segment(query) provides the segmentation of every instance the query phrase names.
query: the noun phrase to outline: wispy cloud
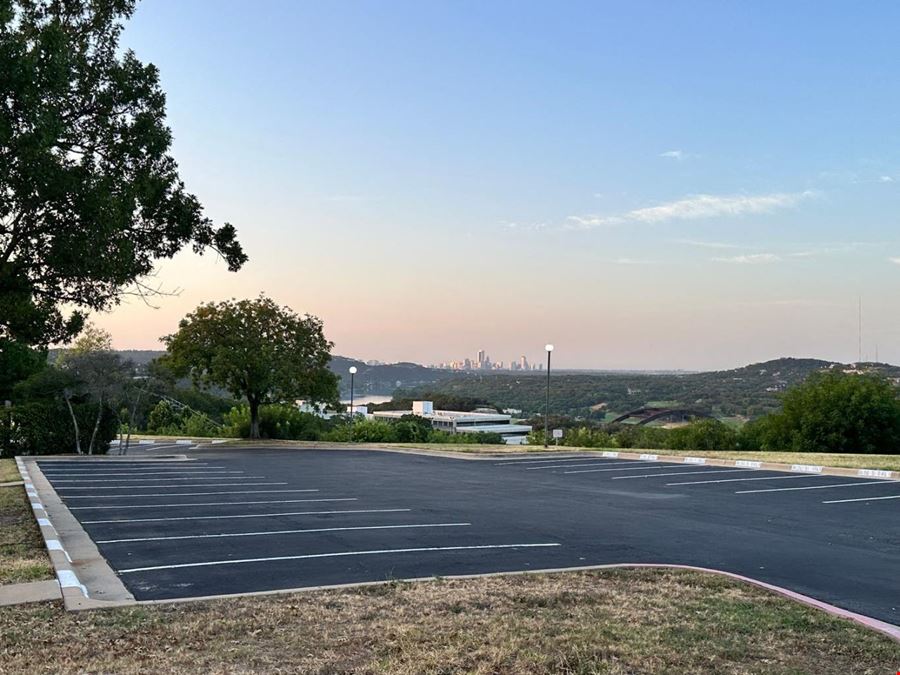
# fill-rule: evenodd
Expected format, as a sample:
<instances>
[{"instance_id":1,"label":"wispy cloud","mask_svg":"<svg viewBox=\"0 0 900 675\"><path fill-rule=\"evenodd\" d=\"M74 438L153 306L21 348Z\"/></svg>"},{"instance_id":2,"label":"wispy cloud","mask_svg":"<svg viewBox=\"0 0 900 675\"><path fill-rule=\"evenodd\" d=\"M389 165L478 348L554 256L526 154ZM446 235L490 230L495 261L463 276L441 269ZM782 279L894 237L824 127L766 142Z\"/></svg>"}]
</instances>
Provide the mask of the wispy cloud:
<instances>
[{"instance_id":1,"label":"wispy cloud","mask_svg":"<svg viewBox=\"0 0 900 675\"><path fill-rule=\"evenodd\" d=\"M900 256L896 256L898 257L891 257L887 260L890 260L888 261L895 264L900 265Z\"/></svg>"},{"instance_id":2,"label":"wispy cloud","mask_svg":"<svg viewBox=\"0 0 900 675\"><path fill-rule=\"evenodd\" d=\"M729 257L720 257L712 258L712 261L737 264L768 264L782 261L781 256L771 253L758 253L754 254L748 254Z\"/></svg>"},{"instance_id":3,"label":"wispy cloud","mask_svg":"<svg viewBox=\"0 0 900 675\"><path fill-rule=\"evenodd\" d=\"M577 228L583 229L632 223L655 224L673 220L691 220L718 217L729 217L764 214L795 206L804 200L814 195L813 190L795 193L774 193L755 195L716 195L704 194L692 195L656 206L636 209L620 214L608 216L593 215L581 216L570 216L568 220Z\"/></svg>"},{"instance_id":4,"label":"wispy cloud","mask_svg":"<svg viewBox=\"0 0 900 675\"><path fill-rule=\"evenodd\" d=\"M688 155L684 151L677 149L675 150L671 150L660 153L658 157L672 159L679 161L685 159Z\"/></svg>"},{"instance_id":5,"label":"wispy cloud","mask_svg":"<svg viewBox=\"0 0 900 675\"><path fill-rule=\"evenodd\" d=\"M891 183L895 182L895 180L892 176L888 175L883 175L878 178L878 182L883 183Z\"/></svg>"}]
</instances>

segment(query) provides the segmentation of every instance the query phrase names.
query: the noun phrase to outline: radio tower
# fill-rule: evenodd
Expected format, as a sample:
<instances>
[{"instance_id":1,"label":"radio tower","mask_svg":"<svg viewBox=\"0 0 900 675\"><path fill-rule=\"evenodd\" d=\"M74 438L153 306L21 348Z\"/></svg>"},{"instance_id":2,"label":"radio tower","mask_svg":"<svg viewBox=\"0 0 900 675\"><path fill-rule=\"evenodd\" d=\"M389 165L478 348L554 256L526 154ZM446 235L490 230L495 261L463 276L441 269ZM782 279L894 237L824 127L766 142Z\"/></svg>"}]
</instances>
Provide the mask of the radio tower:
<instances>
[{"instance_id":1,"label":"radio tower","mask_svg":"<svg viewBox=\"0 0 900 675\"><path fill-rule=\"evenodd\" d=\"M861 295L858 298L858 358L857 363L862 363L862 323L861 300Z\"/></svg>"}]
</instances>

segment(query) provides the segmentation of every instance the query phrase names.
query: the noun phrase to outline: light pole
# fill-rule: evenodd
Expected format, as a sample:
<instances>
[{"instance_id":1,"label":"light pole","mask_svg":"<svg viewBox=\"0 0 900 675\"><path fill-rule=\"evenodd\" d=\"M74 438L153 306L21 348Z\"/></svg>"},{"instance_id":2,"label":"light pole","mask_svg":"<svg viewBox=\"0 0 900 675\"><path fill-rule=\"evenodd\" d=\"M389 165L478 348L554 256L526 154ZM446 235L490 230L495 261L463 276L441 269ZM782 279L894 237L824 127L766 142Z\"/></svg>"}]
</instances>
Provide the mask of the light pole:
<instances>
[{"instance_id":1,"label":"light pole","mask_svg":"<svg viewBox=\"0 0 900 675\"><path fill-rule=\"evenodd\" d=\"M353 420L354 412L354 377L357 372L357 368L354 366L352 366L348 369L351 376L350 403L350 409L351 421Z\"/></svg>"},{"instance_id":2,"label":"light pole","mask_svg":"<svg viewBox=\"0 0 900 675\"><path fill-rule=\"evenodd\" d=\"M546 399L544 419L545 432L544 435L544 444L545 450L548 446L549 440L549 416L550 394L550 380L551 354L554 348L553 344L545 344L545 349L547 353L547 370L546 393Z\"/></svg>"}]
</instances>

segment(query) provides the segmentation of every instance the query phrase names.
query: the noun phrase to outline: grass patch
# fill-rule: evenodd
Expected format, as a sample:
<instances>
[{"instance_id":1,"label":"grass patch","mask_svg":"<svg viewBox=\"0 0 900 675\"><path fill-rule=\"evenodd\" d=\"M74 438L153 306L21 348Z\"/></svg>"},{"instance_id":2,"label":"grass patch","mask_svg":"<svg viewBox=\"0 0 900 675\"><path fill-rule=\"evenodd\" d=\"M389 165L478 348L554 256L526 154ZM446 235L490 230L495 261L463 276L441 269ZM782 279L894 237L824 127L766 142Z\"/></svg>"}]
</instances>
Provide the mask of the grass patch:
<instances>
[{"instance_id":1,"label":"grass patch","mask_svg":"<svg viewBox=\"0 0 900 675\"><path fill-rule=\"evenodd\" d=\"M649 452L669 455L686 456L693 456L722 459L746 459L789 464L810 464L846 468L867 468L900 471L900 455L817 453L777 452L704 451L654 450Z\"/></svg>"},{"instance_id":2,"label":"grass patch","mask_svg":"<svg viewBox=\"0 0 900 675\"><path fill-rule=\"evenodd\" d=\"M0 483L18 481L22 480L20 475L14 459L11 458L7 459L0 459Z\"/></svg>"},{"instance_id":3,"label":"grass patch","mask_svg":"<svg viewBox=\"0 0 900 675\"><path fill-rule=\"evenodd\" d=\"M119 673L256 672L358 673L684 673L893 673L900 661L900 645L871 631L750 586L716 576L677 570L617 570L607 571L390 584L380 592L358 589L71 613L64 612L58 604L0 609L0 651L10 672L115 672Z\"/></svg>"},{"instance_id":4,"label":"grass patch","mask_svg":"<svg viewBox=\"0 0 900 675\"><path fill-rule=\"evenodd\" d=\"M46 553L42 537L38 528L26 494L22 485L11 487L0 487L0 585L5 584L44 580L54 578L53 568Z\"/></svg>"}]
</instances>

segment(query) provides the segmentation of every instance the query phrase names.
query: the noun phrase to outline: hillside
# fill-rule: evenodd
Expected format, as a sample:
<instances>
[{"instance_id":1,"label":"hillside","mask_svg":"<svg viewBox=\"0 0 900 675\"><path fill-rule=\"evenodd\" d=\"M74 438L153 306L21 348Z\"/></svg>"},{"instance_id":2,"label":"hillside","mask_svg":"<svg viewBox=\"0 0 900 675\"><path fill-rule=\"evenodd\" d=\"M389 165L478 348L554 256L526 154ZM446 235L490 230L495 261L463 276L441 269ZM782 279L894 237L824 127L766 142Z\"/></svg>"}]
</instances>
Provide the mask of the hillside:
<instances>
[{"instance_id":1,"label":"hillside","mask_svg":"<svg viewBox=\"0 0 900 675\"><path fill-rule=\"evenodd\" d=\"M427 368L418 364L406 362L371 366L362 361L340 356L333 356L330 366L331 370L341 377L341 397L348 397L350 392L350 377L348 371L351 366L356 366L358 371L354 379L354 388L356 396L373 395L390 395L398 389L418 388L424 386L433 386L440 380L449 376L448 371Z\"/></svg>"},{"instance_id":2,"label":"hillside","mask_svg":"<svg viewBox=\"0 0 900 675\"><path fill-rule=\"evenodd\" d=\"M350 382L348 371L350 366L356 366L358 370L355 379L355 393L360 396L367 395L390 395L399 388L410 388L433 384L448 375L447 371L426 368L418 364L404 362L371 366L362 361L341 356L334 356L330 364L330 369L341 378L341 397L349 396ZM159 350L117 350L123 359L130 360L140 368L146 367L149 362L165 353ZM60 350L50 350L49 357L50 362L55 360Z\"/></svg>"},{"instance_id":3,"label":"hillside","mask_svg":"<svg viewBox=\"0 0 900 675\"><path fill-rule=\"evenodd\" d=\"M779 404L778 393L804 380L812 372L828 368L850 369L854 366L813 359L784 358L730 370L695 373L666 373L574 372L560 371L552 375L551 405L553 412L602 419L614 413L622 413L647 405L683 405L721 417L755 417L776 409ZM421 386L411 391L397 392L404 397L425 397L433 393L448 395L474 397L490 401L500 407L522 409L526 415L541 412L544 408L546 380L539 375L516 373L473 373L450 376L430 386ZM860 369L880 372L890 377L900 378L900 368L886 364L861 364Z\"/></svg>"}]
</instances>

